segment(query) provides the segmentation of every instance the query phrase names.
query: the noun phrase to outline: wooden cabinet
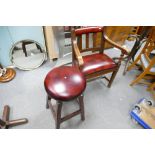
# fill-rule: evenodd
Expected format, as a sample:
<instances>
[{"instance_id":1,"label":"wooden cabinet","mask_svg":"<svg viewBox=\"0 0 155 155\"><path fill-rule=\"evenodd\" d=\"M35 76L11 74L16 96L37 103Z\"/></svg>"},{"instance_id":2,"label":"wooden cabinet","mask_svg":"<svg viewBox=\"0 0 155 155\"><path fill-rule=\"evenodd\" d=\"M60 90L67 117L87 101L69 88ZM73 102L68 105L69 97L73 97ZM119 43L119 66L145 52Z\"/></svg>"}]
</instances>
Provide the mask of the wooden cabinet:
<instances>
[{"instance_id":1,"label":"wooden cabinet","mask_svg":"<svg viewBox=\"0 0 155 155\"><path fill-rule=\"evenodd\" d=\"M138 32L137 31L138 27L130 26L107 26L106 29L106 35L112 40L117 43L121 45L123 45L125 40L127 39L129 34L133 34ZM100 40L101 34L98 34L97 39L97 44L100 44ZM109 48L112 46L106 43L105 46L105 48Z\"/></svg>"}]
</instances>

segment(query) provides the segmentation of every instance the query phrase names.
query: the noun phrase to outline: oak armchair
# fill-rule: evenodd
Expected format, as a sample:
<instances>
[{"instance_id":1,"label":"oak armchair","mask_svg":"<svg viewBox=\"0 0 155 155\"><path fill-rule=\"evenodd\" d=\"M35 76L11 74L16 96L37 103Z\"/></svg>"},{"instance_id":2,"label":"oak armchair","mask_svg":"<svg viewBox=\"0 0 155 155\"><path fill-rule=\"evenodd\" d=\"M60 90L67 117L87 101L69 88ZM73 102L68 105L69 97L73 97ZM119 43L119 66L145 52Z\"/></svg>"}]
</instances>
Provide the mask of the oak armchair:
<instances>
[{"instance_id":1,"label":"oak armchair","mask_svg":"<svg viewBox=\"0 0 155 155\"><path fill-rule=\"evenodd\" d=\"M108 73L112 73L112 75L110 79L106 77L104 77L105 79L109 81L108 86L109 87L111 87L111 85L119 69L123 57L128 54L127 50L114 42L108 38L105 34L105 27L86 27L84 28L83 28L72 30L72 34L71 38L72 44L72 59L73 65L78 67L85 76L87 80L93 79L101 76ZM104 53L104 46L106 42L107 42L112 45L112 46L121 50L121 53L119 57L113 59ZM98 46L97 42L97 34L98 34L101 33L101 39ZM83 54L87 52L87 55L83 55ZM92 47L89 47L91 43ZM85 36L85 40L84 38L83 36ZM85 48L84 46L85 43Z\"/></svg>"}]
</instances>

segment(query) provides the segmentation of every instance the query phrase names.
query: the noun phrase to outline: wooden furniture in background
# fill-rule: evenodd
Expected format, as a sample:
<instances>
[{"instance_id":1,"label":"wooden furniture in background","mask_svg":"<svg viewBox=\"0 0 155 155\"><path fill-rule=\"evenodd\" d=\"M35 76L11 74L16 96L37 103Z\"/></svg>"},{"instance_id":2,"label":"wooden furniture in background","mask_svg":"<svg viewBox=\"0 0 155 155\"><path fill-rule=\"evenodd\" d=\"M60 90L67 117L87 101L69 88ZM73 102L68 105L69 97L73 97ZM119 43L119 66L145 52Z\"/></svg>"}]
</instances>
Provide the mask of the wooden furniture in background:
<instances>
[{"instance_id":1,"label":"wooden furniture in background","mask_svg":"<svg viewBox=\"0 0 155 155\"><path fill-rule=\"evenodd\" d=\"M64 26L64 32L65 38L71 38L71 33L72 29L76 29L81 27L79 26Z\"/></svg>"},{"instance_id":2,"label":"wooden furniture in background","mask_svg":"<svg viewBox=\"0 0 155 155\"><path fill-rule=\"evenodd\" d=\"M29 121L25 118L22 119L12 120L10 122L9 117L10 109L8 105L7 105L4 107L2 119L0 119L0 129L7 129L7 128L19 125L27 123Z\"/></svg>"},{"instance_id":3,"label":"wooden furniture in background","mask_svg":"<svg viewBox=\"0 0 155 155\"><path fill-rule=\"evenodd\" d=\"M141 52L136 59L127 69L128 71L132 69L132 68L136 66L137 62L140 61L141 63L141 64L143 71L136 79L132 81L131 86L137 83L141 80L147 75L151 75L155 76L155 56L152 58L150 58L150 54L155 48L155 28L152 27L151 32L149 34L149 38L148 38L146 43L144 47Z\"/></svg>"},{"instance_id":4,"label":"wooden furniture in background","mask_svg":"<svg viewBox=\"0 0 155 155\"><path fill-rule=\"evenodd\" d=\"M44 84L47 93L47 97L46 108L50 108L55 120L57 130L58 129L59 129L61 123L77 115L81 114L81 120L84 120L85 118L84 113L83 92L85 89L86 85L86 81L83 75L77 68L69 66L63 66L55 68L48 73L45 79ZM63 104L64 101L65 103L74 99L76 99L78 102L80 109L74 112L63 117L61 116L61 112ZM56 100L57 104L56 102L55 106L52 104L51 99L52 99Z\"/></svg>"},{"instance_id":5,"label":"wooden furniture in background","mask_svg":"<svg viewBox=\"0 0 155 155\"><path fill-rule=\"evenodd\" d=\"M117 43L121 46L124 45L125 40L128 38L129 34L133 34L137 32L133 26L107 26L106 28L106 32L105 32L108 38L109 38L113 41ZM97 36L97 40L96 38L97 43L95 44L99 45L100 43L101 33L98 33ZM112 46L111 44L105 43L105 48L111 48Z\"/></svg>"},{"instance_id":6,"label":"wooden furniture in background","mask_svg":"<svg viewBox=\"0 0 155 155\"><path fill-rule=\"evenodd\" d=\"M136 40L134 45L129 54L126 58L125 66L123 74L124 75L126 74L127 68L131 59L134 61L134 58L136 54L145 40L143 39L148 36L149 33L151 28L150 26L145 26L147 27L143 26L142 28L142 25L139 29L139 30L136 35L131 35L130 39L131 38L135 38L135 40Z\"/></svg>"},{"instance_id":7,"label":"wooden furniture in background","mask_svg":"<svg viewBox=\"0 0 155 155\"><path fill-rule=\"evenodd\" d=\"M150 84L147 90L148 92L149 90L152 95L154 100L155 100L155 82L151 83L153 84ZM155 81L155 76L154 79Z\"/></svg>"},{"instance_id":8,"label":"wooden furniture in background","mask_svg":"<svg viewBox=\"0 0 155 155\"><path fill-rule=\"evenodd\" d=\"M80 71L84 74L87 80L89 80L103 75L108 73L112 73L112 75L110 79L109 79L105 77L105 79L109 81L108 87L110 87L118 71L121 64L122 59L125 54L127 54L127 53L126 49L125 49L108 38L105 34L105 27L85 27L87 28L83 28L77 29L72 31L72 49L73 47L72 53L73 51L72 55L73 65L78 67ZM107 42L113 46L121 50L121 54L119 58L115 58L115 60L114 60L104 53L104 46L106 42ZM97 34L100 33L101 33L102 36L100 40L100 44L99 45L97 44L98 40L97 39ZM89 51L93 51L94 52L85 56L81 54ZM92 36L93 43L93 47L90 47L90 37ZM84 41L82 38L83 35L85 35L85 43L82 41ZM83 47L83 44L87 45L85 46L87 47ZM96 51L98 53L93 53Z\"/></svg>"}]
</instances>

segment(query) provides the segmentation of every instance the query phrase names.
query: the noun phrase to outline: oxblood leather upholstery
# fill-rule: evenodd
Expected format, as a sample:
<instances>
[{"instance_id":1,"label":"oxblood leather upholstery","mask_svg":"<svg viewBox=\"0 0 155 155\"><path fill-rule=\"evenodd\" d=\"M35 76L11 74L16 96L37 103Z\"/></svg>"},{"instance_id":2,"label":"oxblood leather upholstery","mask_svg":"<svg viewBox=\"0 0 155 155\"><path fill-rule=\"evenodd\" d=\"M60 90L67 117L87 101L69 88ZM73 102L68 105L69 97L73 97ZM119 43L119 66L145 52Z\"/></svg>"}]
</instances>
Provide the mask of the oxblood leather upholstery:
<instances>
[{"instance_id":1,"label":"oxblood leather upholstery","mask_svg":"<svg viewBox=\"0 0 155 155\"><path fill-rule=\"evenodd\" d=\"M76 29L72 31L72 40L71 38L72 44L73 53L72 57L73 61L73 65L78 67L82 72L87 80L88 81L91 79L95 79L100 76L110 73L112 73L110 78L105 78L108 82L109 80L108 87L110 88L114 80L119 69L124 55L124 54L128 52L123 48L108 38L105 33L106 29L105 27L101 27L98 26L94 27L88 27L84 28ZM119 57L117 57L118 61L116 64L108 55L103 54L105 45L105 43L111 44L114 47L121 50L121 53ZM85 56L85 55L81 53L87 52L89 51L89 55ZM100 32L102 37L98 37L98 32ZM94 54L94 52L98 52L98 54ZM91 50L92 52L91 54L90 52ZM97 45L100 44L99 46Z\"/></svg>"},{"instance_id":2,"label":"oxblood leather upholstery","mask_svg":"<svg viewBox=\"0 0 155 155\"><path fill-rule=\"evenodd\" d=\"M95 54L84 56L83 57L84 64L82 68L81 69L81 70L85 75L93 73L97 71L100 71L112 68L117 67L114 61L109 57L107 55L98 53L99 54Z\"/></svg>"},{"instance_id":3,"label":"oxblood leather upholstery","mask_svg":"<svg viewBox=\"0 0 155 155\"><path fill-rule=\"evenodd\" d=\"M75 34L78 35L90 33L101 32L102 32L102 27L84 27L86 28L79 29L75 29Z\"/></svg>"},{"instance_id":4,"label":"oxblood leather upholstery","mask_svg":"<svg viewBox=\"0 0 155 155\"><path fill-rule=\"evenodd\" d=\"M46 77L44 82L45 88L48 94L51 97L57 100L63 101L67 101L75 98L79 96L84 90L86 86L86 81L83 74L78 70L74 67L66 66L63 66L55 68L48 73Z\"/></svg>"}]
</instances>

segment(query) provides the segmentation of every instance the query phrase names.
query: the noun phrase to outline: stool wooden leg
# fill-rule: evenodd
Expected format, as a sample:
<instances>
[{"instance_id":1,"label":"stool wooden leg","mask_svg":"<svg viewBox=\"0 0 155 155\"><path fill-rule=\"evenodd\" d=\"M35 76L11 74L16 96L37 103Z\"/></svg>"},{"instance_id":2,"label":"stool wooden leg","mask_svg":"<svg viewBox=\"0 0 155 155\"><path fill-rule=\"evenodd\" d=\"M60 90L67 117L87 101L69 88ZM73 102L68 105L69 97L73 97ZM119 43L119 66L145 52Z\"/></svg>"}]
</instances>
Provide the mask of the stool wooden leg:
<instances>
[{"instance_id":1,"label":"stool wooden leg","mask_svg":"<svg viewBox=\"0 0 155 155\"><path fill-rule=\"evenodd\" d=\"M48 101L52 99L47 95L46 102L46 108L49 109L49 103L47 102L50 102Z\"/></svg>"},{"instance_id":2,"label":"stool wooden leg","mask_svg":"<svg viewBox=\"0 0 155 155\"><path fill-rule=\"evenodd\" d=\"M83 120L85 120L85 116L84 112L85 114L84 110L84 106L83 97L84 97L82 93L78 98L79 98L79 102L81 114L81 120L85 121Z\"/></svg>"},{"instance_id":3,"label":"stool wooden leg","mask_svg":"<svg viewBox=\"0 0 155 155\"><path fill-rule=\"evenodd\" d=\"M57 108L57 112L56 116L57 114L56 119L56 129L59 129L60 128L61 120L61 115L62 105L63 103L59 101L58 104Z\"/></svg>"},{"instance_id":4,"label":"stool wooden leg","mask_svg":"<svg viewBox=\"0 0 155 155\"><path fill-rule=\"evenodd\" d=\"M52 113L55 120L56 128L57 129L61 128L60 127L60 124L65 121L77 115L81 114L81 120L85 120L84 107L83 97L84 97L82 93L77 99L77 100L79 104L79 108L80 106L79 110L73 112L63 117L61 117L61 114L63 103L62 101L57 101L56 108L52 104L51 102L48 103L48 107L49 107ZM47 100L48 102L48 98L47 96Z\"/></svg>"}]
</instances>

